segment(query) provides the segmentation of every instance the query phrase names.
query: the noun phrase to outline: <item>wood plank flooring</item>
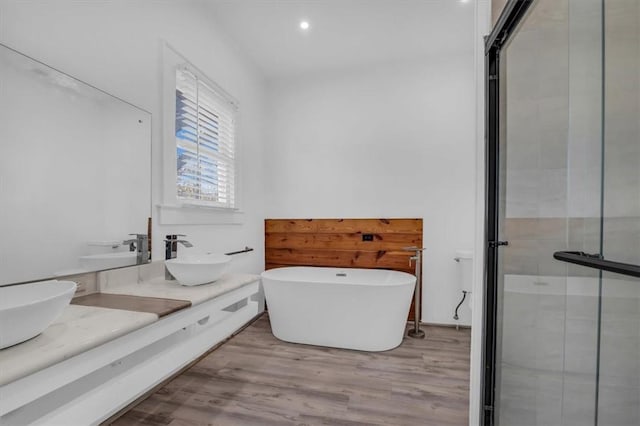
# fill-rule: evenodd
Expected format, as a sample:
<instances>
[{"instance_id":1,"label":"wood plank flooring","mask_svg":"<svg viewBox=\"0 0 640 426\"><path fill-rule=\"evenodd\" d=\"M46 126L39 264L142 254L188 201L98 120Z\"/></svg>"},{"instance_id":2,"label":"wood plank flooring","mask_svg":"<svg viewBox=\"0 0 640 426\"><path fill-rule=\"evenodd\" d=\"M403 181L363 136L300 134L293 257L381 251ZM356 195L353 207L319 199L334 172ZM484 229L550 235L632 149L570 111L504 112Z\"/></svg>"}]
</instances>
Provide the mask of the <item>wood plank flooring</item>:
<instances>
[{"instance_id":1,"label":"wood plank flooring","mask_svg":"<svg viewBox=\"0 0 640 426\"><path fill-rule=\"evenodd\" d=\"M431 326L425 328L427 338L423 340L405 338L401 346L391 351L373 353L291 344L277 340L271 333L267 314L115 421L114 425L158 425L181 426L212 425L220 426L325 425L461 426L468 424L469 364L470 330Z\"/></svg>"}]
</instances>

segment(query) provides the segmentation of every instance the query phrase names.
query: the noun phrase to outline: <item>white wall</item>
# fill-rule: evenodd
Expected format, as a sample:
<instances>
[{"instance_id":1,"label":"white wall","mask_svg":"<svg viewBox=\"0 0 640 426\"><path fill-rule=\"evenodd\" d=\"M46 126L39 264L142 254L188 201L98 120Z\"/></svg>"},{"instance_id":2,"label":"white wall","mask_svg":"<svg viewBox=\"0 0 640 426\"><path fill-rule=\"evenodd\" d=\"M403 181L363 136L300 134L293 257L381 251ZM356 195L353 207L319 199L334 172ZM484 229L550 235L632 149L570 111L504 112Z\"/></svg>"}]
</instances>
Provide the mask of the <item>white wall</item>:
<instances>
[{"instance_id":1,"label":"white wall","mask_svg":"<svg viewBox=\"0 0 640 426\"><path fill-rule=\"evenodd\" d=\"M234 269L257 272L263 269L263 152L264 86L261 76L218 29L213 17L199 1L182 1L140 0L135 2L120 0L93 2L64 0L56 1L34 1L0 0L0 42L7 45L147 110L153 114L152 142L152 198L154 206L161 203L161 155L162 149L161 120L162 116L160 42L163 38L240 102L240 124L238 138L243 154L242 172L244 213L242 225L197 225L163 226L158 224L157 208L153 208L154 230L154 259L163 258L162 237L168 233L185 233L198 250L229 251L249 245L257 250L236 259ZM141 229L130 232L145 232Z\"/></svg>"},{"instance_id":2,"label":"white wall","mask_svg":"<svg viewBox=\"0 0 640 426\"><path fill-rule=\"evenodd\" d=\"M275 81L270 84L270 148L266 154L266 216L270 218L301 217L321 218L376 217L424 217L424 244L426 248L424 270L423 321L435 323L451 323L455 307L461 297L457 276L457 263L453 261L455 249L473 247L474 232L475 172L475 85L473 51L470 42L470 50L458 55L411 63L385 64L374 67ZM462 324L470 324L470 311L467 303L460 311Z\"/></svg>"}]
</instances>

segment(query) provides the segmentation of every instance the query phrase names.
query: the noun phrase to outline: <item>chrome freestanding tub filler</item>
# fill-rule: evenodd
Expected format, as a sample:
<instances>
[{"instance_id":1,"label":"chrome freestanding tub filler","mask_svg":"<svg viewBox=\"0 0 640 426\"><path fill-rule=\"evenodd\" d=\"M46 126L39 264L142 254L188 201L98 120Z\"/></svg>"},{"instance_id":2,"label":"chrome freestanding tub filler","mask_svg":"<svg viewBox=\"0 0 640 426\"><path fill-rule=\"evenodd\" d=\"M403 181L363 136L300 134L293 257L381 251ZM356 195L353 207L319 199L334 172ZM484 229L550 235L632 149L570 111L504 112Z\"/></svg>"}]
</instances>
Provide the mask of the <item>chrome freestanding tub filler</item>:
<instances>
[{"instance_id":1,"label":"chrome freestanding tub filler","mask_svg":"<svg viewBox=\"0 0 640 426\"><path fill-rule=\"evenodd\" d=\"M382 351L395 348L402 342L416 280L415 276L403 272L387 270L311 267L287 267L269 270L261 273L273 335L279 339L288 342L369 351Z\"/></svg>"}]
</instances>

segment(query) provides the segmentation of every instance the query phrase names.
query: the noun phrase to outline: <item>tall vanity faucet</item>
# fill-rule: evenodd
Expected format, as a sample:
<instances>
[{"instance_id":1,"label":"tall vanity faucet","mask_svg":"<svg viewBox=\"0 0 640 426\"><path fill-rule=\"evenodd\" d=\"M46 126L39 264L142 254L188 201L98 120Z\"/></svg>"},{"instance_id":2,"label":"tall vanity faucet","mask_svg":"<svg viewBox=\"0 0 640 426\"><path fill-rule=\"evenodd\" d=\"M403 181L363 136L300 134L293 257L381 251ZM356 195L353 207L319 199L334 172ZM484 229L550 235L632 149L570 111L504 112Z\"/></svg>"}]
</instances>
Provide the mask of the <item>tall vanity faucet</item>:
<instances>
[{"instance_id":1,"label":"tall vanity faucet","mask_svg":"<svg viewBox=\"0 0 640 426\"><path fill-rule=\"evenodd\" d=\"M188 248L193 246L189 241L178 238L187 236L183 234L173 234L171 235L166 235L165 242L165 260L173 259L177 257L178 243L183 245ZM175 278L168 270L165 265L165 280L175 280Z\"/></svg>"},{"instance_id":2,"label":"tall vanity faucet","mask_svg":"<svg viewBox=\"0 0 640 426\"><path fill-rule=\"evenodd\" d=\"M134 236L137 238L123 241L123 245L129 245L130 251L137 250L136 263L139 265L149 263L149 250L148 246L149 242L147 234L129 234L130 236Z\"/></svg>"}]
</instances>

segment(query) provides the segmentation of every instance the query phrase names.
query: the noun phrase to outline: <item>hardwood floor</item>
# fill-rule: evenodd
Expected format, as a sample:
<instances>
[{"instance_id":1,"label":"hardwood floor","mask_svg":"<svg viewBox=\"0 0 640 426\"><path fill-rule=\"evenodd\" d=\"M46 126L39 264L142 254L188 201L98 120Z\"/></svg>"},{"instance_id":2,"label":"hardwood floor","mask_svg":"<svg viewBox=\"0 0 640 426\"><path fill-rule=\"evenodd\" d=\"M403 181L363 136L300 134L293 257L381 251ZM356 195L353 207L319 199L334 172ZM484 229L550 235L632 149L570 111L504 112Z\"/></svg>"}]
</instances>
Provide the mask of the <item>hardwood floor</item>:
<instances>
[{"instance_id":1,"label":"hardwood floor","mask_svg":"<svg viewBox=\"0 0 640 426\"><path fill-rule=\"evenodd\" d=\"M114 425L168 425L173 426L226 425L393 425L460 426L468 424L469 362L470 330L431 326L425 328L427 338L423 340L406 338L400 347L387 352L371 353L285 343L276 339L271 333L267 314L253 324L115 421Z\"/></svg>"}]
</instances>

